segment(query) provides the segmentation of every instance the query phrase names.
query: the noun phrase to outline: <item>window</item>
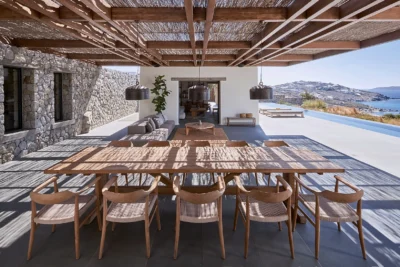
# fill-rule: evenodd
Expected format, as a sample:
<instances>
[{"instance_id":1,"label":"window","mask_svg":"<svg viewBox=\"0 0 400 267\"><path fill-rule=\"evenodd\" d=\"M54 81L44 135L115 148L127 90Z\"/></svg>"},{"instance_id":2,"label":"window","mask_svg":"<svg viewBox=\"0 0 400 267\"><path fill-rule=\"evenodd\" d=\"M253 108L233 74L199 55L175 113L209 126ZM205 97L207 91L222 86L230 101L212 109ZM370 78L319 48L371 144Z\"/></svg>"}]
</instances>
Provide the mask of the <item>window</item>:
<instances>
[{"instance_id":1,"label":"window","mask_svg":"<svg viewBox=\"0 0 400 267\"><path fill-rule=\"evenodd\" d=\"M15 68L4 67L4 125L6 133L22 129L22 82L21 69Z\"/></svg>"},{"instance_id":2,"label":"window","mask_svg":"<svg viewBox=\"0 0 400 267\"><path fill-rule=\"evenodd\" d=\"M54 73L54 95L55 99L54 103L55 117L55 121L62 121L63 119L63 84L62 73Z\"/></svg>"}]
</instances>

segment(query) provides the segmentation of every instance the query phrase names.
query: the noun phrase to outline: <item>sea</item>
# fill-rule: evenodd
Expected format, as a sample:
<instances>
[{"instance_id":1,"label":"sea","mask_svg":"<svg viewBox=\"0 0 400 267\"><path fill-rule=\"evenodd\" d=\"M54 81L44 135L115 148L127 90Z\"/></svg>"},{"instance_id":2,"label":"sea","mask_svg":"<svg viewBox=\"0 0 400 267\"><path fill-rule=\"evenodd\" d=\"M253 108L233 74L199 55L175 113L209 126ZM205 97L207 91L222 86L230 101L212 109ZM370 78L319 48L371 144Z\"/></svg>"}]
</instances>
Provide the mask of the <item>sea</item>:
<instances>
[{"instance_id":1,"label":"sea","mask_svg":"<svg viewBox=\"0 0 400 267\"><path fill-rule=\"evenodd\" d=\"M400 114L400 98L396 99L391 99L383 101L377 101L365 102L361 102L364 104L375 108L388 110L390 111L383 111L375 112L372 114L377 115L383 115L389 113L396 114Z\"/></svg>"}]
</instances>

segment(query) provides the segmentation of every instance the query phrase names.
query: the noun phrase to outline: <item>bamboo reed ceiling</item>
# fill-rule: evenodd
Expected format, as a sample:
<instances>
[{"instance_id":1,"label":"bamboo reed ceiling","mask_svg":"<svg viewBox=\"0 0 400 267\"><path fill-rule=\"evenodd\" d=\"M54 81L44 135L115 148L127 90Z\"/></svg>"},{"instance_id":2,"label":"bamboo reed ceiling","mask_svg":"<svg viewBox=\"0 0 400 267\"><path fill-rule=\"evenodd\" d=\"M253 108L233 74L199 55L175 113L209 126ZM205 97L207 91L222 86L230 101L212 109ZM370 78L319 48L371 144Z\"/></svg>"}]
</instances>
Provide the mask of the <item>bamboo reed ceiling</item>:
<instances>
[{"instance_id":1,"label":"bamboo reed ceiling","mask_svg":"<svg viewBox=\"0 0 400 267\"><path fill-rule=\"evenodd\" d=\"M9 44L59 55L100 65L180 66L202 65L207 66L285 66L313 60L400 39L400 0L334 0L330 1L312 0L141 0L0 0L0 40Z\"/></svg>"}]
</instances>

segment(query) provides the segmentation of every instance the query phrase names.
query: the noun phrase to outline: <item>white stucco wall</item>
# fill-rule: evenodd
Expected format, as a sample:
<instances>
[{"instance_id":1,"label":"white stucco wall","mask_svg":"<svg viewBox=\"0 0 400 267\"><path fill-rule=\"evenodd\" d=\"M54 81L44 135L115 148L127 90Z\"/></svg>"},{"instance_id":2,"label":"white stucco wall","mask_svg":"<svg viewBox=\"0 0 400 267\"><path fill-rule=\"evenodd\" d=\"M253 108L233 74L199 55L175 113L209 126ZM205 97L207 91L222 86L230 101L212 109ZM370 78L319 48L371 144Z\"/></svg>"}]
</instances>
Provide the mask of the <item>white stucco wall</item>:
<instances>
[{"instance_id":1,"label":"white stucco wall","mask_svg":"<svg viewBox=\"0 0 400 267\"><path fill-rule=\"evenodd\" d=\"M258 125L258 101L249 99L249 89L258 84L257 71L257 67L246 67L242 68L236 67L201 67L201 78L224 77L227 81L221 81L221 105L220 110L221 124L226 124L225 118L237 116L240 113L252 113L256 118ZM178 116L179 110L178 106L179 100L179 81L171 81L171 78L192 78L197 79L199 69L196 67L141 67L140 74L140 83L152 89L154 80L157 75L165 75L167 87L172 92L167 99L167 108L164 113L171 119L175 120L178 125L179 121ZM141 118L148 115L155 113L153 105L150 100L140 101L140 106L139 110Z\"/></svg>"}]
</instances>

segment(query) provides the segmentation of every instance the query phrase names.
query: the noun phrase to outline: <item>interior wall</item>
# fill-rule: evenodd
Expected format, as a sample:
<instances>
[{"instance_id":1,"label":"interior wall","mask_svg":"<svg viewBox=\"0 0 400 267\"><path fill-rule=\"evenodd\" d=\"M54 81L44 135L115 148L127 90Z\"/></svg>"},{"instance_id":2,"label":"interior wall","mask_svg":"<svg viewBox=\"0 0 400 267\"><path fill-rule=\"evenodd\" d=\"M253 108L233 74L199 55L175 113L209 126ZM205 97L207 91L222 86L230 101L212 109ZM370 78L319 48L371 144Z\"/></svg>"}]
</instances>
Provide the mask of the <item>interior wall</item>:
<instances>
[{"instance_id":1,"label":"interior wall","mask_svg":"<svg viewBox=\"0 0 400 267\"><path fill-rule=\"evenodd\" d=\"M249 89L258 84L257 67L247 67L243 68L235 67L201 67L201 77L206 78L224 77L227 81L221 81L221 105L220 110L221 124L226 124L226 118L238 116L239 113L253 113L258 125L258 100L250 100L249 95ZM141 67L140 73L140 83L145 86L152 88L155 77L159 75L165 75L168 90L173 91L167 98L167 107L165 113L169 119L175 120L176 124L179 124L179 81L171 81L171 78L191 78L198 79L198 67ZM141 118L155 113L153 105L150 100L146 100L140 101L139 113Z\"/></svg>"}]
</instances>

